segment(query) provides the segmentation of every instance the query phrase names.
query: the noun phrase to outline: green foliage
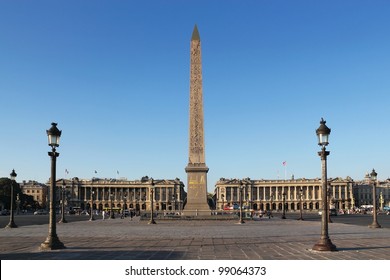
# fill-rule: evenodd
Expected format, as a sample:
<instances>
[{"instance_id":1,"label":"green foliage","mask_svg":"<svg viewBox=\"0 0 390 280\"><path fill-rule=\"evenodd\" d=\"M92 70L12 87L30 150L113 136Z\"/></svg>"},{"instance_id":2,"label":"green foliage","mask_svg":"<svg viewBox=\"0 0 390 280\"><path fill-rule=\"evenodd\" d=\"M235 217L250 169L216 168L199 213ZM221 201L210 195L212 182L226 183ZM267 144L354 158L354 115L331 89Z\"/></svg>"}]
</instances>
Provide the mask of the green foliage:
<instances>
[{"instance_id":1,"label":"green foliage","mask_svg":"<svg viewBox=\"0 0 390 280\"><path fill-rule=\"evenodd\" d=\"M11 193L11 179L7 178L0 178L0 200L6 209L10 209ZM20 186L17 182L13 182L13 189L14 201L16 201L17 195L19 195L20 205L21 208L23 208L23 205L29 204L31 205L35 205L35 201L34 201L32 196L26 195L22 193ZM14 208L16 207L16 203L14 203Z\"/></svg>"}]
</instances>

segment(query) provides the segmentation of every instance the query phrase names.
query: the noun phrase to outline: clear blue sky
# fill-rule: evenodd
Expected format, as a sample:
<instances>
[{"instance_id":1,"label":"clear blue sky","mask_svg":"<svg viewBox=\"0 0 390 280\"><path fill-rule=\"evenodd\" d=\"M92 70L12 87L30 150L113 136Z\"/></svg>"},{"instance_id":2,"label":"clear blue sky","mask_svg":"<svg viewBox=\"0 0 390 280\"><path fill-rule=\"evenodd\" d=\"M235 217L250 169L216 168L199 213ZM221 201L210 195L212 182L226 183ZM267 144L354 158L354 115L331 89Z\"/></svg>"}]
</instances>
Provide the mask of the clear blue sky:
<instances>
[{"instance_id":1,"label":"clear blue sky","mask_svg":"<svg viewBox=\"0 0 390 280\"><path fill-rule=\"evenodd\" d=\"M88 1L0 1L0 95L1 99L0 138L0 177L8 177L13 167L18 174L17 181L33 179L45 183L51 174L46 131L54 120L62 131L56 178L64 177L66 168L70 171L68 177L90 178L94 176L112 178L119 176L134 180L146 175L156 178L179 178L187 184L185 169L188 161L189 89L189 54L190 40L194 25L198 24L202 45L203 81L205 125L206 163L210 169L208 176L208 188L210 192L220 177L232 178L275 179L294 174L295 178L313 178L322 176L315 131L322 116L332 130L329 147L328 177L351 177L356 180L362 179L367 171L375 167L380 180L390 177L389 161L390 47L390 1L272 1L268 0L230 1L102 1L98 0ZM287 162L286 170L281 164Z\"/></svg>"}]
</instances>

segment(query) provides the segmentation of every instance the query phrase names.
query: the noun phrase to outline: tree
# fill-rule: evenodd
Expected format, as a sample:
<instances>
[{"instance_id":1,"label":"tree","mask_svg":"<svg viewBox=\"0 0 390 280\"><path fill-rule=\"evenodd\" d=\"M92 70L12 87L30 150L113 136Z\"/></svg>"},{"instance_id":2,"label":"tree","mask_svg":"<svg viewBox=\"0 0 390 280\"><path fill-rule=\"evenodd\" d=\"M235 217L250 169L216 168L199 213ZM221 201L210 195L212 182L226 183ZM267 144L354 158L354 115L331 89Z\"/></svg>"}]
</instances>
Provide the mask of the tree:
<instances>
[{"instance_id":1,"label":"tree","mask_svg":"<svg viewBox=\"0 0 390 280\"><path fill-rule=\"evenodd\" d=\"M0 205L3 205L5 209L10 209L11 195L11 179L7 178L0 178ZM15 182L13 182L13 188L14 202L19 194L20 206L23 210L25 205L35 205L35 202L32 196L23 194L20 187L19 183ZM14 207L16 207L16 203L14 203Z\"/></svg>"}]
</instances>

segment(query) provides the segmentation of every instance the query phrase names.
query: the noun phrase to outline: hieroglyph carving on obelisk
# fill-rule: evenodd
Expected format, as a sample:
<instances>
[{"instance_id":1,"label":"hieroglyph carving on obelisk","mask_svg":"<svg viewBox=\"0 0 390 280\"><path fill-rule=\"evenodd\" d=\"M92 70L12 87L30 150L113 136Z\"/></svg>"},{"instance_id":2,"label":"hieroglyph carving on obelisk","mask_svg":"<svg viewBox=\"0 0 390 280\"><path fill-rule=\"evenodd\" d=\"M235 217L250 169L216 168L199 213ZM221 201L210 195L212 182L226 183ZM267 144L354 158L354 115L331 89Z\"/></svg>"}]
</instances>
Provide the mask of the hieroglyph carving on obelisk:
<instances>
[{"instance_id":1,"label":"hieroglyph carving on obelisk","mask_svg":"<svg viewBox=\"0 0 390 280\"><path fill-rule=\"evenodd\" d=\"M188 180L187 204L184 210L209 210L209 207L207 203L207 176L208 168L205 163L204 125L203 106L202 78L201 51L201 45L199 33L196 24L192 33L191 43L190 66L190 115L189 138L189 161L186 169Z\"/></svg>"}]
</instances>

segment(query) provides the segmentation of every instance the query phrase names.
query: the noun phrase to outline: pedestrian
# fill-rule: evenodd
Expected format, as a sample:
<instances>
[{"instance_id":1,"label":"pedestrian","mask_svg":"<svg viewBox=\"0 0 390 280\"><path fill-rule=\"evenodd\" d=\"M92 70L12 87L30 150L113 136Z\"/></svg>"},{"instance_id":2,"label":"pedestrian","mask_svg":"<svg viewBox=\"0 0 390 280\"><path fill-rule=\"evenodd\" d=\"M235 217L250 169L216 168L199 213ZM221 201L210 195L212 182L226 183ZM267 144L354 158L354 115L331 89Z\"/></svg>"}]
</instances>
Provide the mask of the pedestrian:
<instances>
[{"instance_id":1,"label":"pedestrian","mask_svg":"<svg viewBox=\"0 0 390 280\"><path fill-rule=\"evenodd\" d=\"M102 218L104 221L105 217L105 211L103 209L102 214Z\"/></svg>"}]
</instances>

